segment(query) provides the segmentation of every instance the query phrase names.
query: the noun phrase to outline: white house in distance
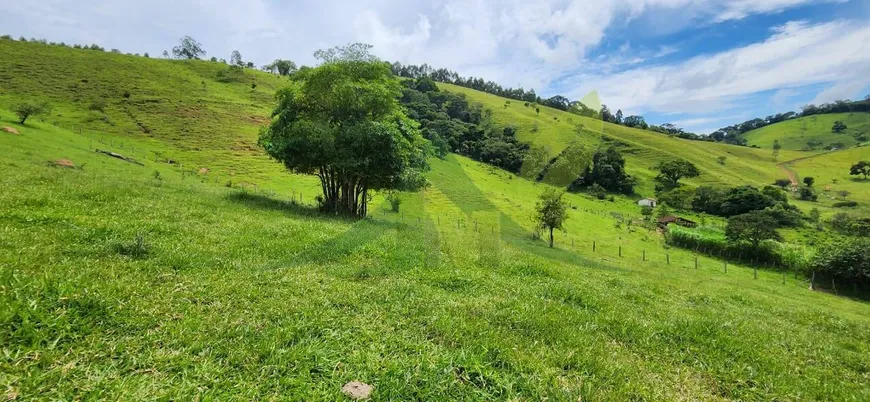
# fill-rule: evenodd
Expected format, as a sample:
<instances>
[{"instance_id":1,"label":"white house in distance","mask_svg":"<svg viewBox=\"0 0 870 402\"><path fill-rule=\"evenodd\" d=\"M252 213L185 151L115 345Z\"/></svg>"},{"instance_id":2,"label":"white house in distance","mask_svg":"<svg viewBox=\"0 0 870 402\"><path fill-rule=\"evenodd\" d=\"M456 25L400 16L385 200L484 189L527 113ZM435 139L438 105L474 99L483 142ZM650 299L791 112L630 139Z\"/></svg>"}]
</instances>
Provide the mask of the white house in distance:
<instances>
[{"instance_id":1,"label":"white house in distance","mask_svg":"<svg viewBox=\"0 0 870 402\"><path fill-rule=\"evenodd\" d=\"M657 201L654 199L649 198L646 198L639 200L637 204L640 206L652 207L656 207Z\"/></svg>"}]
</instances>

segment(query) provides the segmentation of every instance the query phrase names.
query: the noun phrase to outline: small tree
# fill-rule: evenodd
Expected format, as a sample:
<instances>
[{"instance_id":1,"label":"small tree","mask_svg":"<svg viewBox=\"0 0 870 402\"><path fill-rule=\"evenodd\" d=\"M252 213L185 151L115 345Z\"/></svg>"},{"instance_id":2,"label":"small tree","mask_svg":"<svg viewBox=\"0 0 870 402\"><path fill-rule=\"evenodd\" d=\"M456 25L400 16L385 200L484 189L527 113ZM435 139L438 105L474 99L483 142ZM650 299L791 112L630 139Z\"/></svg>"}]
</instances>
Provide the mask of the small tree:
<instances>
[{"instance_id":1,"label":"small tree","mask_svg":"<svg viewBox=\"0 0 870 402\"><path fill-rule=\"evenodd\" d=\"M186 36L181 38L179 46L174 47L172 50L173 55L177 58L182 59L198 59L206 55L206 51L202 49L202 45L190 36Z\"/></svg>"},{"instance_id":2,"label":"small tree","mask_svg":"<svg viewBox=\"0 0 870 402\"><path fill-rule=\"evenodd\" d=\"M535 107L537 108L535 108L536 114L538 114L538 116L540 112L540 108Z\"/></svg>"},{"instance_id":3,"label":"small tree","mask_svg":"<svg viewBox=\"0 0 870 402\"><path fill-rule=\"evenodd\" d=\"M44 103L33 103L27 102L19 105L15 108L15 112L19 118L19 123L23 125L30 116L50 113L51 108L48 104Z\"/></svg>"},{"instance_id":4,"label":"small tree","mask_svg":"<svg viewBox=\"0 0 870 402\"><path fill-rule=\"evenodd\" d=\"M661 186L660 190L665 190L677 187L680 179L698 177L700 172L695 165L690 162L683 160L675 160L661 163L658 167L660 173L655 179Z\"/></svg>"},{"instance_id":5,"label":"small tree","mask_svg":"<svg viewBox=\"0 0 870 402\"><path fill-rule=\"evenodd\" d=\"M772 151L773 159L776 160L777 159L779 154L782 147L778 140L775 140L773 146L773 153Z\"/></svg>"},{"instance_id":6,"label":"small tree","mask_svg":"<svg viewBox=\"0 0 870 402\"><path fill-rule=\"evenodd\" d=\"M241 68L244 67L245 63L243 62L242 57L239 51L237 50L233 50L231 54L230 63L233 66Z\"/></svg>"},{"instance_id":7,"label":"small tree","mask_svg":"<svg viewBox=\"0 0 870 402\"><path fill-rule=\"evenodd\" d=\"M813 207L809 213L809 220L813 223L814 223L818 224L820 221L821 213L819 209L815 207Z\"/></svg>"},{"instance_id":8,"label":"small tree","mask_svg":"<svg viewBox=\"0 0 870 402\"><path fill-rule=\"evenodd\" d=\"M851 194L849 191L845 190L841 190L836 193L840 196L841 196L844 201L848 195L849 196Z\"/></svg>"},{"instance_id":9,"label":"small tree","mask_svg":"<svg viewBox=\"0 0 870 402\"><path fill-rule=\"evenodd\" d=\"M536 208L536 220L539 228L549 231L549 245L552 249L554 242L554 229L562 229L564 221L567 219L567 207L562 198L565 193L552 189L547 189L540 195Z\"/></svg>"},{"instance_id":10,"label":"small tree","mask_svg":"<svg viewBox=\"0 0 870 402\"><path fill-rule=\"evenodd\" d=\"M814 177L813 177L808 176L803 178L803 182L806 186L811 187L812 187L815 181Z\"/></svg>"},{"instance_id":11,"label":"small tree","mask_svg":"<svg viewBox=\"0 0 870 402\"><path fill-rule=\"evenodd\" d=\"M671 212L667 204L663 203L660 203L656 213L656 218L661 218L672 215L671 214Z\"/></svg>"},{"instance_id":12,"label":"small tree","mask_svg":"<svg viewBox=\"0 0 870 402\"><path fill-rule=\"evenodd\" d=\"M847 127L845 123L841 121L835 121L832 127L832 132L837 133L841 133L847 129Z\"/></svg>"},{"instance_id":13,"label":"small tree","mask_svg":"<svg viewBox=\"0 0 870 402\"><path fill-rule=\"evenodd\" d=\"M726 238L732 242L746 241L752 244L754 248L758 248L761 242L767 240L779 240L781 238L776 230L777 226L777 221L768 214L763 211L751 211L751 212L729 218L726 228Z\"/></svg>"},{"instance_id":14,"label":"small tree","mask_svg":"<svg viewBox=\"0 0 870 402\"><path fill-rule=\"evenodd\" d=\"M784 189L790 186L791 184L791 180L787 178L783 179L777 179L774 184L775 185L779 187Z\"/></svg>"},{"instance_id":15,"label":"small tree","mask_svg":"<svg viewBox=\"0 0 870 402\"><path fill-rule=\"evenodd\" d=\"M727 157L723 156L719 156L717 159L717 162L721 165L725 165L726 163Z\"/></svg>"},{"instance_id":16,"label":"small tree","mask_svg":"<svg viewBox=\"0 0 870 402\"><path fill-rule=\"evenodd\" d=\"M850 175L863 175L865 180L870 176L870 161L860 161L854 165L850 169Z\"/></svg>"},{"instance_id":17,"label":"small tree","mask_svg":"<svg viewBox=\"0 0 870 402\"><path fill-rule=\"evenodd\" d=\"M798 195L799 199L806 201L817 201L818 197L812 187L804 186L799 189Z\"/></svg>"},{"instance_id":18,"label":"small tree","mask_svg":"<svg viewBox=\"0 0 870 402\"><path fill-rule=\"evenodd\" d=\"M654 211L653 207L649 206L643 206L641 209L641 214L647 219L651 218L653 214Z\"/></svg>"}]
</instances>

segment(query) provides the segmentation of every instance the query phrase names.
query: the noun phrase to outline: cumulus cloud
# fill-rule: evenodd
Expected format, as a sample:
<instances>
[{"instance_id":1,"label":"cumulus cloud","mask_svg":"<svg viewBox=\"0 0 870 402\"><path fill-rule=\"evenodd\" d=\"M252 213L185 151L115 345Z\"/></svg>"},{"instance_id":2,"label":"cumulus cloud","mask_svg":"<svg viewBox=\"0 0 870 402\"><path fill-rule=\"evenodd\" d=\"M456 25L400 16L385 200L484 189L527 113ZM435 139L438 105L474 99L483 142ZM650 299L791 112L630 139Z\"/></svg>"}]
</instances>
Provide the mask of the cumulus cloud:
<instances>
[{"instance_id":1,"label":"cumulus cloud","mask_svg":"<svg viewBox=\"0 0 870 402\"><path fill-rule=\"evenodd\" d=\"M596 87L605 102L620 105L625 109L642 112L675 113L717 111L734 108L744 98L758 92L830 82L843 83L834 86L838 95L844 87L859 90L870 71L870 26L844 21L835 21L813 25L802 22L789 23L774 29L770 37L762 42L710 55L699 56L673 65L641 67L605 76L580 74L565 82L562 86L573 89L567 92L573 96L581 95Z\"/></svg>"}]
</instances>

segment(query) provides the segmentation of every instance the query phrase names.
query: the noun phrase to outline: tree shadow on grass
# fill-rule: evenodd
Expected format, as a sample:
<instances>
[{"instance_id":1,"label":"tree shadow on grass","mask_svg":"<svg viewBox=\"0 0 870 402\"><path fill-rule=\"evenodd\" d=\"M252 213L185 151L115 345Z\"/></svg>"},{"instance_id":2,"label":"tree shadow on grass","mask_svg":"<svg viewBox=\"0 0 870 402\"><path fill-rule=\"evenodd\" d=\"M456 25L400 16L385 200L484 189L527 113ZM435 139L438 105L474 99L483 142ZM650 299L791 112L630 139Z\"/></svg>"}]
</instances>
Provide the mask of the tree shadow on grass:
<instances>
[{"instance_id":1,"label":"tree shadow on grass","mask_svg":"<svg viewBox=\"0 0 870 402\"><path fill-rule=\"evenodd\" d=\"M251 208L266 210L283 212L294 215L312 217L317 216L326 217L330 217L329 215L321 214L315 207L303 205L295 202L278 199L265 195L252 193L244 191L230 193L227 197L230 201L239 203Z\"/></svg>"},{"instance_id":2,"label":"tree shadow on grass","mask_svg":"<svg viewBox=\"0 0 870 402\"><path fill-rule=\"evenodd\" d=\"M584 257L576 253L556 248L550 248L542 242L529 239L530 232L504 213L486 197L484 193L477 187L461 166L455 156L451 155L447 158L458 167L450 173L450 183L439 183L440 176L429 177L431 182L455 205L470 218L472 213L482 211L496 213L499 221L499 235L502 240L523 251L541 257L577 267L619 271L618 267Z\"/></svg>"},{"instance_id":3,"label":"tree shadow on grass","mask_svg":"<svg viewBox=\"0 0 870 402\"><path fill-rule=\"evenodd\" d=\"M351 225L348 229L326 240L302 249L287 260L270 263L266 268L291 267L306 264L321 265L335 263L349 256L366 245L374 242L389 230L396 228L396 224L388 222L325 214L312 206L301 205L295 202L273 198L267 195L244 192L235 192L226 196L229 200L242 204L250 208L281 212L298 217L315 218L319 220L333 220Z\"/></svg>"}]
</instances>

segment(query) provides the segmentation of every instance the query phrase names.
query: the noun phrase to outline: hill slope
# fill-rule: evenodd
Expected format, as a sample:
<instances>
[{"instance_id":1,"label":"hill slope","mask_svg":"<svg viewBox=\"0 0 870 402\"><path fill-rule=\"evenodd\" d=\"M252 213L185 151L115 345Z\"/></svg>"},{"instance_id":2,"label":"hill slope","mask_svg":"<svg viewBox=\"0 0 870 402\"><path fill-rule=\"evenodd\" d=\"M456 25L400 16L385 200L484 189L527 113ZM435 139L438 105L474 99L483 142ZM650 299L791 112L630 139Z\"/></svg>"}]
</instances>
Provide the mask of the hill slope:
<instances>
[{"instance_id":1,"label":"hill slope","mask_svg":"<svg viewBox=\"0 0 870 402\"><path fill-rule=\"evenodd\" d=\"M276 181L283 186L307 185L308 181L299 182L284 174L280 166L269 160L256 144L259 128L268 121L274 94L285 79L251 69L240 75L228 74L231 70L224 64L201 61L164 60L6 40L0 40L0 109L2 116L11 119L10 109L21 101L48 102L55 108L51 116L35 117L49 123L62 126L96 139L103 138L119 143L137 141L150 150L145 159L175 160L189 170L209 169L211 178L225 182L257 182ZM93 104L105 103L104 112L92 110Z\"/></svg>"},{"instance_id":2,"label":"hill slope","mask_svg":"<svg viewBox=\"0 0 870 402\"><path fill-rule=\"evenodd\" d=\"M592 149L607 144L619 145L626 157L628 171L641 180L639 190L642 194L651 195L654 184L652 180L657 174L654 168L658 163L674 159L683 159L691 161L702 171L701 177L687 182L698 185L707 184L735 185L742 184L762 185L771 183L783 175L772 156L771 151L710 142L692 141L609 123L542 106L538 115L533 107L525 107L523 102L511 101L510 106L505 107L506 99L474 90L439 82L438 86L444 90L466 94L472 101L480 103L492 110L495 122L503 126L512 125L518 127L518 138L523 141L546 147L552 155L556 155L569 144L576 141ZM790 151L782 151L777 160L783 161L801 157L801 153ZM717 162L719 157L726 157L724 165Z\"/></svg>"},{"instance_id":3,"label":"hill slope","mask_svg":"<svg viewBox=\"0 0 870 402\"><path fill-rule=\"evenodd\" d=\"M831 147L838 148L848 148L863 142L867 142L870 137L870 113L855 112L813 115L794 119L774 124L744 133L742 137L747 140L749 145L756 145L765 149L772 149L774 141L778 140L784 150L820 150ZM847 125L847 129L840 133L831 132L835 121L842 121Z\"/></svg>"},{"instance_id":4,"label":"hill slope","mask_svg":"<svg viewBox=\"0 0 870 402\"><path fill-rule=\"evenodd\" d=\"M389 212L381 195L374 199L369 220L348 221L320 216L313 211L314 180L287 173L255 148L256 130L271 109L270 92L282 83L277 77L248 71L250 81L223 83L215 80L225 67L214 63L156 60L0 41L0 107L27 99L53 101L56 113L21 127L0 111L0 125L17 129L21 135L0 134L0 306L0 376L7 394L37 399L268 399L337 400L345 382L358 379L375 385L374 400L566 400L869 399L865 369L870 366L870 317L866 303L808 290L806 281L779 272L754 270L663 246L658 233L634 225L640 212L632 200L597 201L580 194L566 194L570 217L553 250L530 238L535 197L547 187L456 155L432 162L430 189L404 195L400 213ZM655 161L677 156L697 161L705 170L697 182L742 183L740 169L749 169L747 181L771 181L778 168L765 151L683 141L590 121L578 140L594 145L596 136L627 143L631 171L648 179ZM567 115L544 109L560 120L548 123L516 105L501 111L500 98L470 92L493 109L494 118L507 122L515 114L523 136L556 149L575 138ZM87 107L100 95L108 98L109 123ZM137 157L142 167L94 152L95 147ZM259 186L228 189L225 182L249 181ZM76 170L54 166L63 157L80 166ZM129 82L137 82L128 101L123 96ZM715 163L715 155L730 155L724 167ZM538 122L540 136L526 129Z\"/></svg>"},{"instance_id":5,"label":"hill slope","mask_svg":"<svg viewBox=\"0 0 870 402\"><path fill-rule=\"evenodd\" d=\"M21 135L0 135L0 187L0 267L0 341L4 346L0 372L7 394L36 399L179 399L194 395L206 399L339 399L341 385L355 378L375 385L374 400L649 399L868 399L865 376L870 360L870 320L865 303L807 290L805 282L771 272L760 272L757 281L748 269L702 258L696 269L691 253L658 249L651 233L613 229L610 217L585 208L601 204L573 195L569 233L580 237L602 232L597 251L581 257L560 237L560 251L514 234L540 185L515 178L460 157L433 162L432 189L408 197L401 215L376 213L377 219L357 222L326 218L270 194L241 192L182 176L172 165L148 162L143 167L92 152L89 138L36 122L20 128ZM48 162L67 157L83 168L55 168Z\"/></svg>"}]
</instances>

